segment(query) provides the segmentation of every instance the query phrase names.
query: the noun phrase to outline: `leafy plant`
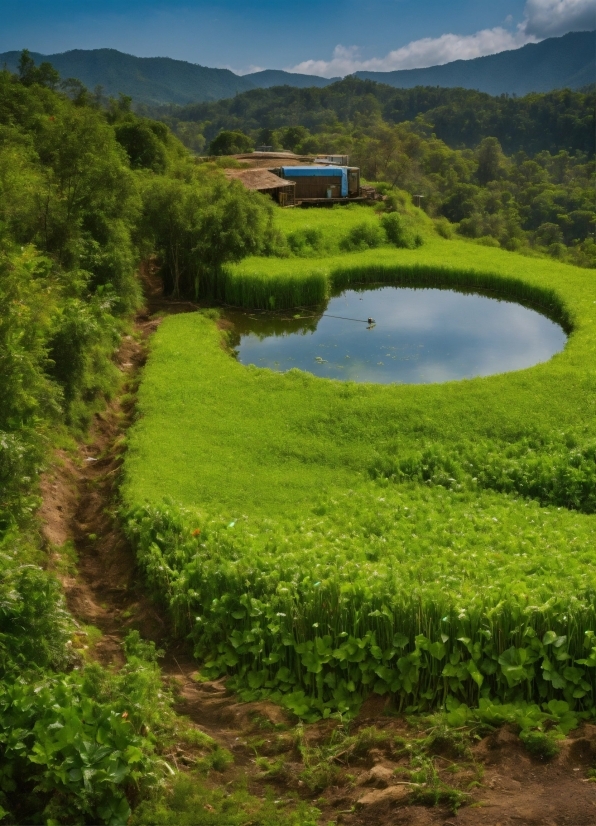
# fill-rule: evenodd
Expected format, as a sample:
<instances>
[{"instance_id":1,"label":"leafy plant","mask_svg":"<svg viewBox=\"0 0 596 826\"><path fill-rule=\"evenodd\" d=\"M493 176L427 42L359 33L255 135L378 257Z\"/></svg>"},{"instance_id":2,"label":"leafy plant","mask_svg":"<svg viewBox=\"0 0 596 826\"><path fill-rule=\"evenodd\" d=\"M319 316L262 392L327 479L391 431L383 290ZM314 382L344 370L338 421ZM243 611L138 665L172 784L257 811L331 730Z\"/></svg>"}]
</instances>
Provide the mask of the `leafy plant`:
<instances>
[{"instance_id":1,"label":"leafy plant","mask_svg":"<svg viewBox=\"0 0 596 826\"><path fill-rule=\"evenodd\" d=\"M548 760L556 756L560 750L560 746L557 737L547 733L539 731L530 730L521 733L520 737L529 752L534 756Z\"/></svg>"},{"instance_id":2,"label":"leafy plant","mask_svg":"<svg viewBox=\"0 0 596 826\"><path fill-rule=\"evenodd\" d=\"M420 234L413 235L405 225L403 217L398 212L392 212L383 215L381 220L383 229L389 242L397 247L412 249L423 244Z\"/></svg>"},{"instance_id":3,"label":"leafy plant","mask_svg":"<svg viewBox=\"0 0 596 826\"><path fill-rule=\"evenodd\" d=\"M340 244L341 249L349 252L379 247L382 244L383 238L382 230L377 223L363 221L351 228Z\"/></svg>"},{"instance_id":4,"label":"leafy plant","mask_svg":"<svg viewBox=\"0 0 596 826\"><path fill-rule=\"evenodd\" d=\"M131 813L128 797L158 786L166 770L172 772L155 754L155 738L150 734L151 724L167 711L167 703L158 699L159 674L153 661L139 659L139 640L132 638L129 642L128 664L119 676L110 676L94 665L68 675L43 673L0 683L0 742L3 748L0 763L4 807L17 822L43 817L47 819L85 818L116 826L127 823Z\"/></svg>"}]
</instances>

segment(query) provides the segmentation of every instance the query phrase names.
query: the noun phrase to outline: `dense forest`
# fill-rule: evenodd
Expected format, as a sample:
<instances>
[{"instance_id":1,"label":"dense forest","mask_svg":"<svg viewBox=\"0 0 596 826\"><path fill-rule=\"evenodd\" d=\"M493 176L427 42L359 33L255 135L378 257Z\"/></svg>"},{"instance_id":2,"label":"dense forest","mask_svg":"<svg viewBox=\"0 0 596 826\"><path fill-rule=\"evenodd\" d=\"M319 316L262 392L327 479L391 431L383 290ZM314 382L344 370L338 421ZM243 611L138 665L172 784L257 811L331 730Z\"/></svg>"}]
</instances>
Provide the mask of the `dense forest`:
<instances>
[{"instance_id":1,"label":"dense forest","mask_svg":"<svg viewBox=\"0 0 596 826\"><path fill-rule=\"evenodd\" d=\"M444 230L512 250L539 251L585 267L596 263L594 239L594 117L595 93L566 90L523 97L494 96L470 90L432 88L396 89L369 81L348 78L324 89L294 89L287 87L251 91L226 101L153 111L154 116L163 118L186 145L197 152L219 154L220 133L237 132L236 145L246 147L263 144L300 153L341 153L350 155L351 163L360 166L365 179L424 196L423 207L431 216L451 222Z\"/></svg>"},{"instance_id":2,"label":"dense forest","mask_svg":"<svg viewBox=\"0 0 596 826\"><path fill-rule=\"evenodd\" d=\"M127 823L130 802L157 788L168 769L160 758L161 742L173 716L157 670L155 650L132 633L126 644L127 666L116 675L84 660L84 646L72 644L86 636L66 610L59 581L37 532L38 479L54 447L69 449L73 437L82 435L94 411L101 408L123 382L112 358L141 298L137 272L140 258L156 251L170 266L173 290L193 292L206 269L259 249L266 237L271 213L261 196L251 194L238 184L228 184L215 165L197 165L164 124L141 119L131 113L129 100L114 101L102 109L78 82L61 83L49 63L36 67L24 53L18 75L0 72L0 511L0 817L11 823Z\"/></svg>"},{"instance_id":3,"label":"dense forest","mask_svg":"<svg viewBox=\"0 0 596 826\"><path fill-rule=\"evenodd\" d=\"M518 97L505 95L494 97L482 92L460 88L421 87L398 89L375 82L348 78L324 88L297 89L285 86L250 91L226 100L179 107L161 107L150 111L155 115L168 120L180 131L195 128L204 139L203 149L222 130L240 130L257 136L259 130L304 126L312 135L331 131L332 127L366 130L379 121L392 125L418 120L452 149L474 148L484 137L497 137L506 155L522 151L530 156L544 150L554 153L563 150L594 155L595 91L575 92L567 90Z\"/></svg>"}]
</instances>

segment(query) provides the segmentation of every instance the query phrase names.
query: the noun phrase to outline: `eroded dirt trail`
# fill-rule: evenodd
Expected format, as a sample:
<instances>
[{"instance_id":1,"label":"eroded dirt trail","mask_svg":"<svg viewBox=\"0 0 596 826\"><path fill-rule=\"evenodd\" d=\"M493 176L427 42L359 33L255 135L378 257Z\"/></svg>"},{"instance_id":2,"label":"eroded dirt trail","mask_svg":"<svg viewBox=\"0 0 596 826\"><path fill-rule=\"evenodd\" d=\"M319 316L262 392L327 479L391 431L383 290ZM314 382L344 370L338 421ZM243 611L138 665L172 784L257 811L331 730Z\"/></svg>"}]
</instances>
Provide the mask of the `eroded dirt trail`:
<instances>
[{"instance_id":1,"label":"eroded dirt trail","mask_svg":"<svg viewBox=\"0 0 596 826\"><path fill-rule=\"evenodd\" d=\"M352 737L372 726L388 735L383 745L372 746L363 752L340 751L334 757L324 750L335 724L324 722L298 729L280 708L270 703L240 703L222 681L196 682L196 665L187 647L171 640L166 615L146 596L133 554L116 519L117 488L124 449L124 436L135 412L125 396L110 403L101 415L95 415L88 442L80 446L76 457L59 450L53 468L45 474L42 484L43 503L39 513L46 544L63 583L69 608L81 625L94 625L103 633L92 654L105 664L122 663L121 640L132 627L167 649L163 665L164 679L177 688L177 710L234 756L234 764L205 782L218 786L246 777L253 795L272 787L279 798L293 793L316 802L322 813L321 823L342 823L351 826L385 826L403 824L418 826L596 826L596 784L586 779L588 769L596 764L596 727L585 724L566 740L559 756L549 763L529 756L516 734L504 727L478 742L465 760L448 753L438 753L433 757L442 779L468 793L468 804L452 815L447 806L412 805L412 784L403 780L409 758L395 751L395 736L410 738L417 736L403 719L388 717L385 703L379 696L367 701L349 731ZM147 341L160 322L143 316L137 320L134 336L125 337L116 360L133 389L146 358ZM320 747L318 760L331 766L328 782L315 788L305 774L305 750L309 750L311 763ZM257 757L281 764L279 770L266 773ZM76 564L65 566L70 547L75 550ZM180 768L189 763L180 748ZM175 306L169 310L191 309Z\"/></svg>"},{"instance_id":2,"label":"eroded dirt trail","mask_svg":"<svg viewBox=\"0 0 596 826\"><path fill-rule=\"evenodd\" d=\"M55 557L66 556L63 546L67 543L73 548L76 561L74 567L60 574L69 609L81 624L98 627L104 635L95 648L96 655L105 663L120 660L121 640L129 628L139 628L145 636L158 641L167 635L166 625L156 608L143 592L136 569L134 553L121 531L116 518L117 488L123 455L123 439L133 415L132 404L123 403L123 396L117 396L102 413L94 416L87 442L78 446L78 454L73 457L58 450L55 464L42 480L43 503L39 513L44 538ZM139 317L135 325L135 336L125 336L117 356L118 367L129 379L132 386L145 361L148 339L160 322Z\"/></svg>"}]
</instances>

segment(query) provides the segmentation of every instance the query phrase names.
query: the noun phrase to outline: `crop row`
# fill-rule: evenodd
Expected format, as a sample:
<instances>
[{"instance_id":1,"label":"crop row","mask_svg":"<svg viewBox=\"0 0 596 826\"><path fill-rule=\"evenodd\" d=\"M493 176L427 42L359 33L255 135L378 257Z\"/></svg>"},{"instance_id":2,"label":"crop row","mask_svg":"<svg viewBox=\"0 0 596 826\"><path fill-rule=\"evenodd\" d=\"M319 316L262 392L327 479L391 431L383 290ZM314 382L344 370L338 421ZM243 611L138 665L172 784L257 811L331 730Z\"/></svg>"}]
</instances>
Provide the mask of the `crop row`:
<instances>
[{"instance_id":1,"label":"crop row","mask_svg":"<svg viewBox=\"0 0 596 826\"><path fill-rule=\"evenodd\" d=\"M442 444L431 444L422 451L407 456L379 457L371 468L371 476L382 476L397 482L407 480L457 489L482 488L534 498L544 505L556 505L592 514L596 512L596 445L593 441L585 445L577 444L569 433L568 439L572 444L553 443L546 445L532 445L526 439L509 446L486 442L470 444L463 443L447 449Z\"/></svg>"},{"instance_id":2,"label":"crop row","mask_svg":"<svg viewBox=\"0 0 596 826\"><path fill-rule=\"evenodd\" d=\"M548 571L539 569L542 585L532 593L531 576L524 586L520 571L510 583L497 566L492 570L481 557L473 563L483 569L484 585L466 589L461 570L452 578L411 569L388 547L383 549L385 567L377 561L366 564L373 542L359 542L365 565L349 555L350 541L323 549L321 534L309 543L310 526L288 541L287 527L272 534L257 548L252 533L198 519L192 512L165 505L158 507L146 505L127 512L127 531L136 545L139 561L153 592L167 604L179 633L191 635L197 656L211 675L232 674L247 698L271 696L302 716L352 711L367 692L391 693L402 708L418 709L442 705L450 695L474 707L481 697L510 701L543 702L561 698L580 710L591 710L596 689L596 593L581 573L573 584L570 569L564 592L555 597ZM445 564L449 570L449 554L437 546Z\"/></svg>"}]
</instances>

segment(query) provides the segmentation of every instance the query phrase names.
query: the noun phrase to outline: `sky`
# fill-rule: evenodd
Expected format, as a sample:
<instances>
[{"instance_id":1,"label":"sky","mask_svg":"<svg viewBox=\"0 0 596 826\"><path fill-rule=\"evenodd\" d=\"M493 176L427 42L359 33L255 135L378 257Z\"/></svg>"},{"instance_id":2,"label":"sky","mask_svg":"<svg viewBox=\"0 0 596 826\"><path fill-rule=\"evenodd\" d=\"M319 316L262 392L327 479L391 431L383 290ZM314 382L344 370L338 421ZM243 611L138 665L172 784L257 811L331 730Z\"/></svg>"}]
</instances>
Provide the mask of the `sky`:
<instances>
[{"instance_id":1,"label":"sky","mask_svg":"<svg viewBox=\"0 0 596 826\"><path fill-rule=\"evenodd\" d=\"M250 0L171 0L50 0L0 0L2 23L0 34L0 52L24 49L51 55L71 49L113 48L142 57L165 56L213 67L228 68L239 74L270 68L334 77L360 70L381 71L424 67L491 54L573 31L596 29L596 0L325 0Z\"/></svg>"}]
</instances>

